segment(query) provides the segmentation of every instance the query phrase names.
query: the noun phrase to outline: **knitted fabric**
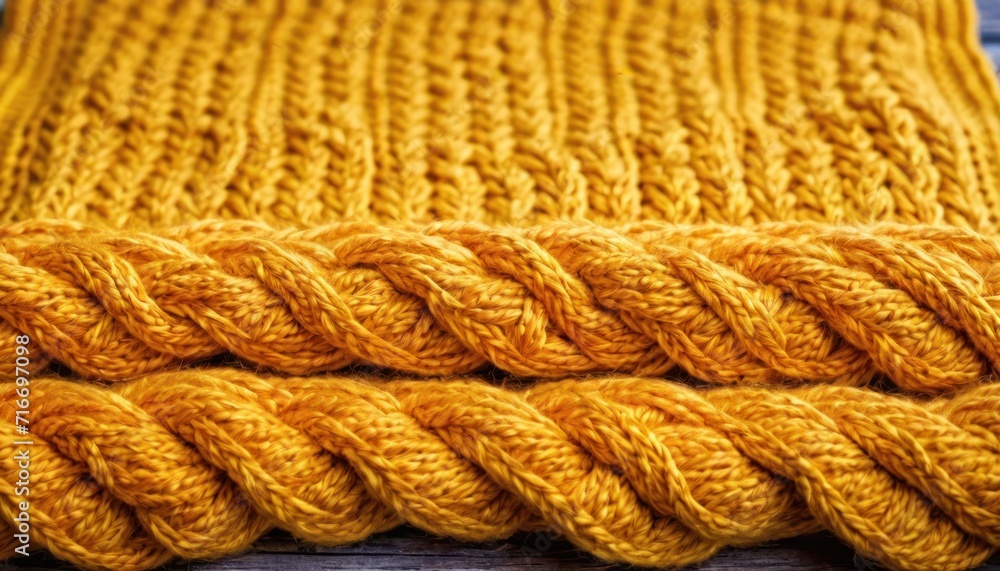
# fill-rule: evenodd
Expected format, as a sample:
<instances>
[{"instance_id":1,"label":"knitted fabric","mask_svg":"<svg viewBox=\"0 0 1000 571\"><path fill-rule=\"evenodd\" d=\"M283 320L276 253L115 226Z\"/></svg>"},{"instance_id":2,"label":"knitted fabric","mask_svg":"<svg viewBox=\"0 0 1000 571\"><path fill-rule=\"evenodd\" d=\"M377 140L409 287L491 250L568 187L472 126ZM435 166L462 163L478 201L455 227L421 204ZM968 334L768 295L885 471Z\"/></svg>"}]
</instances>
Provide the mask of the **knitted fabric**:
<instances>
[{"instance_id":1,"label":"knitted fabric","mask_svg":"<svg viewBox=\"0 0 1000 571\"><path fill-rule=\"evenodd\" d=\"M0 62L0 221L53 216L115 227L161 225L211 217L249 219L278 224L448 219L529 225L559 218L621 223L643 219L683 223L710 221L740 224L773 220L945 222L978 230L996 230L1000 221L1000 99L990 66L978 46L971 0L356 0L76 0L17 0L8 6Z\"/></svg>"},{"instance_id":2,"label":"knitted fabric","mask_svg":"<svg viewBox=\"0 0 1000 571\"><path fill-rule=\"evenodd\" d=\"M701 380L724 384L808 381L860 385L880 372L903 388L937 393L976 382L1000 369L1000 240L957 228L884 224L846 229L813 223L776 223L749 228L714 226L686 227L645 222L617 231L588 224L556 222L520 231L459 222L438 223L410 231L350 222L300 231L277 231L248 222L209 222L152 233L102 230L70 223L31 222L0 228L0 308L10 328L29 334L35 346L85 376L116 380L227 352L259 365L299 374L363 363L426 375L469 373L488 363L521 377L616 371L662 376L678 367ZM0 337L0 353L14 354L14 335Z\"/></svg>"},{"instance_id":3,"label":"knitted fabric","mask_svg":"<svg viewBox=\"0 0 1000 571\"><path fill-rule=\"evenodd\" d=\"M1000 424L997 413L1000 384L979 384L950 398L921 403L855 388L823 386L794 390L736 388L699 391L659 379L613 378L542 383L525 390L508 390L469 380L362 382L350 377L277 379L229 369L164 372L107 388L54 379L33 381L33 468L40 497L33 499L35 532L56 555L86 567L149 568L173 557L212 558L241 550L275 524L308 541L327 544L356 541L405 521L437 534L473 541L503 538L520 529L549 529L604 559L642 565L681 565L703 560L725 545L741 545L828 529L862 553L896 569L962 569L983 562L1000 542ZM0 468L14 472L13 384L0 385ZM6 521L13 515L9 502L0 502ZM11 531L0 536L9 555Z\"/></svg>"},{"instance_id":4,"label":"knitted fabric","mask_svg":"<svg viewBox=\"0 0 1000 571\"><path fill-rule=\"evenodd\" d=\"M0 556L13 556L17 493L18 356L29 350L32 547L86 568L146 569L175 558L211 558L239 552L272 526L324 545L355 541L404 523L470 542L503 538L519 530L549 529L603 560L658 567L706 560L717 550L827 529L865 556L897 569L965 569L985 561L1000 545L1000 348L1000 91L976 39L972 0L13 0L0 35L0 376ZM678 374L711 384L697 389L665 379ZM350 375L283 378L351 367ZM464 376L487 371L505 387ZM230 368L186 367L209 358Z\"/></svg>"}]
</instances>

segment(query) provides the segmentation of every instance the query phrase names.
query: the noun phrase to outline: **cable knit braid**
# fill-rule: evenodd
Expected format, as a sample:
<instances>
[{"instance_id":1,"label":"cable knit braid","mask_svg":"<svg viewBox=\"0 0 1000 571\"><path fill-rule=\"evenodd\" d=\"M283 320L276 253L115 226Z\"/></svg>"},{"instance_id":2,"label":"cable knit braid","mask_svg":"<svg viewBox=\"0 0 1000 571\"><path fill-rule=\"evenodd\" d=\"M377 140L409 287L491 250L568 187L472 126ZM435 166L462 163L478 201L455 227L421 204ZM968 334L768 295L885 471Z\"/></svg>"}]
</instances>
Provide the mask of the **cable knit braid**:
<instances>
[{"instance_id":1,"label":"cable knit braid","mask_svg":"<svg viewBox=\"0 0 1000 571\"><path fill-rule=\"evenodd\" d=\"M299 374L365 363L423 375L462 374L491 363L517 376L548 377L608 370L660 376L678 366L699 379L722 384L756 384L795 380L860 385L882 372L902 388L937 393L973 383L1000 369L1000 240L957 228L892 225L852 227L805 223L777 223L750 228L642 223L614 231L587 223L554 223L524 230L498 229L472 223L450 222L406 229L359 223L280 231L249 222L206 222L148 233L102 230L71 223L31 222L0 227L0 317L8 327L27 333L42 350L83 375L116 381L227 351L255 364ZM2 355L14 352L13 335L0 336Z\"/></svg>"},{"instance_id":2,"label":"cable knit braid","mask_svg":"<svg viewBox=\"0 0 1000 571\"><path fill-rule=\"evenodd\" d=\"M604 561L674 567L702 561L720 549L828 530L865 556L893 569L965 569L983 563L1000 545L1000 384L989 381L1000 373L1000 89L976 37L972 0L11 0L0 33L0 478L0 559L15 556L12 520L19 511L15 371L16 336L30 336L31 546L86 569L149 569L176 558L203 559L238 553L274 526L322 545L354 542L404 523L465 541L501 540L520 530L551 529ZM509 375L506 387L460 377L492 366ZM697 389L663 380L676 372L720 386ZM104 385L52 377L51 362L89 380L116 381ZM235 364L226 370L181 367L218 356ZM351 376L272 377L355 367ZM909 393L892 396L866 387L885 379Z\"/></svg>"},{"instance_id":3,"label":"cable knit braid","mask_svg":"<svg viewBox=\"0 0 1000 571\"><path fill-rule=\"evenodd\" d=\"M891 568L939 570L969 568L987 559L1000 542L1000 384L979 384L951 397L922 403L848 387L821 386L787 391L746 388L699 390L660 380L622 377L542 383L525 390L509 390L469 380L366 382L351 378L278 379L230 369L164 372L107 388L55 379L32 381L32 520L36 541L62 559L89 568L144 569L174 558L211 558L240 551L273 525L311 542L334 544L356 541L406 522L430 532L472 542L502 538L520 529L549 528L602 559L640 565L671 566L703 561L724 545L744 545L828 529L863 554ZM18 469L14 459L13 384L0 385L0 473L8 484L0 488L0 506L6 526L20 499L13 492Z\"/></svg>"},{"instance_id":4,"label":"cable knit braid","mask_svg":"<svg viewBox=\"0 0 1000 571\"><path fill-rule=\"evenodd\" d=\"M1000 95L994 75L975 37L974 0L106 0L11 0L0 45L0 222L55 217L110 227L155 227L208 218L250 219L278 226L365 220L418 222L449 219L529 226L555 219L587 219L610 226L642 220L743 224L776 221L947 223L989 233L1000 229Z\"/></svg>"}]
</instances>

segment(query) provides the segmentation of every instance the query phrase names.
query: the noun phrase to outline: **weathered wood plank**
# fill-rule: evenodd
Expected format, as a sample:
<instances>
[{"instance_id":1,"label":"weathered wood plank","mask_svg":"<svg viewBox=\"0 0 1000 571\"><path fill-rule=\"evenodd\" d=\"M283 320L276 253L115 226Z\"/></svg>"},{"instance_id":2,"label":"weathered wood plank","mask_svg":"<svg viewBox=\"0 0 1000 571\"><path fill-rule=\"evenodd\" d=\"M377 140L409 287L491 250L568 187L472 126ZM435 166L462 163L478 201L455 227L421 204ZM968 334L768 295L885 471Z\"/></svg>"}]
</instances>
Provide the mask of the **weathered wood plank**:
<instances>
[{"instance_id":1,"label":"weathered wood plank","mask_svg":"<svg viewBox=\"0 0 1000 571\"><path fill-rule=\"evenodd\" d=\"M285 571L370 569L377 570L444 569L493 570L538 569L624 570L634 568L603 563L577 550L568 542L544 532L518 535L507 541L482 544L467 544L433 536L412 528L404 527L354 545L335 547L323 547L297 541L285 532L273 532L260 540L247 553L211 562L181 562L165 566L162 571L266 571L281 569ZM768 543L749 548L721 550L715 557L695 568L705 571L730 571L750 569L761 571L808 569L827 571L858 571L878 568L877 564L860 557L830 534L819 534ZM46 553L36 553L30 557L15 560L3 568L34 569L58 569L67 567ZM976 571L1000 571L999 555Z\"/></svg>"},{"instance_id":2,"label":"weathered wood plank","mask_svg":"<svg viewBox=\"0 0 1000 571\"><path fill-rule=\"evenodd\" d=\"M374 537L360 544L331 548L298 543L284 534L273 534L258 543L251 552L238 557L208 563L192 564L190 568L205 571L251 571L281 568L289 570L324 569L484 569L499 570L556 568L561 569L615 570L636 569L603 563L577 550L568 542L544 532L518 535L505 542L486 544L465 544L451 540L434 537L413 528L401 529ZM702 570L723 571L752 569L759 571L786 569L817 569L827 571L855 571L878 567L873 563L860 557L830 534L822 533L805 537L779 541L744 549L725 549L697 568ZM996 556L980 571L1000 571L1000 556ZM172 566L176 571L187 566Z\"/></svg>"}]
</instances>

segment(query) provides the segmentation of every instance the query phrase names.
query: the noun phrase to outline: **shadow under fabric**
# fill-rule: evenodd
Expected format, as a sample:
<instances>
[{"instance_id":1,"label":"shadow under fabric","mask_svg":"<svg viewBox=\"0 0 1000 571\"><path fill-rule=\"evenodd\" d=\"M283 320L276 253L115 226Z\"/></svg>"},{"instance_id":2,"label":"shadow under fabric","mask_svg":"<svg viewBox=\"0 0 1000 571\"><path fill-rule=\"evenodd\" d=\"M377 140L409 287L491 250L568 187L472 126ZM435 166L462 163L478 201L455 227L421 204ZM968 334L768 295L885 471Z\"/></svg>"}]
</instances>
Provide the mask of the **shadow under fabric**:
<instances>
[{"instance_id":1,"label":"shadow under fabric","mask_svg":"<svg viewBox=\"0 0 1000 571\"><path fill-rule=\"evenodd\" d=\"M30 337L31 546L86 568L147 569L174 559L205 559L238 553L273 526L324 545L356 541L403 523L467 541L492 540L526 529L551 529L602 560L671 567L702 561L720 549L828 529L864 556L897 569L967 569L986 561L1000 544L1000 262L1000 90L977 40L972 1L772 0L399 0L346 2L319 0L12 0L5 9L0 53L0 552L13 557L18 472L15 417L18 335Z\"/></svg>"}]
</instances>

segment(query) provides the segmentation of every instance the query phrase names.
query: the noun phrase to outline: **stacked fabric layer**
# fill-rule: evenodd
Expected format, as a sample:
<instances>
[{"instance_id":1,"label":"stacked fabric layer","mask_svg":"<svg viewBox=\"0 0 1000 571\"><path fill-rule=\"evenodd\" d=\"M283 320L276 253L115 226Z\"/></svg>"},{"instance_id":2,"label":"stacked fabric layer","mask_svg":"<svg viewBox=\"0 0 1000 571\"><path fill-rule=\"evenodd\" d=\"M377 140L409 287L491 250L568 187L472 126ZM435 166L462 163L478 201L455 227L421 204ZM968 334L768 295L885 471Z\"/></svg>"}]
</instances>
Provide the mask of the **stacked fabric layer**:
<instances>
[{"instance_id":1,"label":"stacked fabric layer","mask_svg":"<svg viewBox=\"0 0 1000 571\"><path fill-rule=\"evenodd\" d=\"M403 523L466 541L498 540L521 530L550 529L603 560L669 567L702 561L720 549L828 529L864 556L900 569L966 569L984 562L1000 543L1000 310L1000 90L977 44L972 1L820 0L399 0L346 2L329 0L15 0L8 6L0 46L0 440L0 554L24 554L20 513L30 513L30 546L82 567L147 569L173 559L202 559L237 554L274 526L322 545L352 542Z\"/></svg>"}]
</instances>

